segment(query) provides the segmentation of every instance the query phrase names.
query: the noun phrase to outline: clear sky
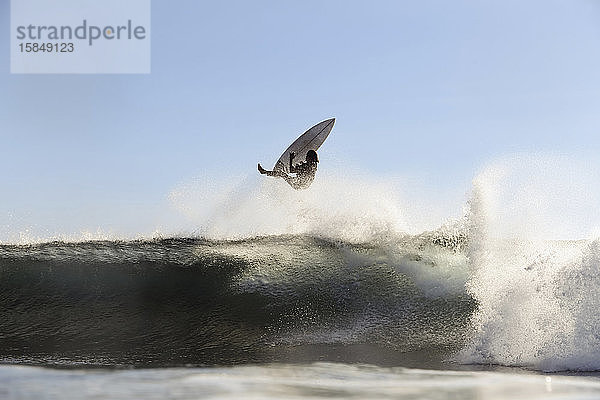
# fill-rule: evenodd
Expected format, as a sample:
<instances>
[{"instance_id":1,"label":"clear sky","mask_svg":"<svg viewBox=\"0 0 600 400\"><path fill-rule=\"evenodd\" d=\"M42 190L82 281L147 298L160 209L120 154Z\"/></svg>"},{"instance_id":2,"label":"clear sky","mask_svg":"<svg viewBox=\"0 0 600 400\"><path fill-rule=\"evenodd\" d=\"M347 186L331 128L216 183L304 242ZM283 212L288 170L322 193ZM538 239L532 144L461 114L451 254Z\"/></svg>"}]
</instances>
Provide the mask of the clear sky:
<instances>
[{"instance_id":1,"label":"clear sky","mask_svg":"<svg viewBox=\"0 0 600 400\"><path fill-rule=\"evenodd\" d=\"M0 169L3 182L0 199L0 224L6 232L37 224L50 228L58 220L72 220L71 229L117 226L127 220L140 221L154 208L158 209L174 186L199 174L236 175L254 174L257 160L269 166L295 137L314 123L336 116L335 130L320 151L321 169L327 169L328 158L376 176L408 176L435 190L468 191L472 177L490 159L512 153L540 151L574 155L599 153L600 141L600 2L592 0L404 1L176 1L156 0L152 1L152 73L148 75L10 75L9 70L9 0L0 0L0 134Z\"/></svg>"}]
</instances>

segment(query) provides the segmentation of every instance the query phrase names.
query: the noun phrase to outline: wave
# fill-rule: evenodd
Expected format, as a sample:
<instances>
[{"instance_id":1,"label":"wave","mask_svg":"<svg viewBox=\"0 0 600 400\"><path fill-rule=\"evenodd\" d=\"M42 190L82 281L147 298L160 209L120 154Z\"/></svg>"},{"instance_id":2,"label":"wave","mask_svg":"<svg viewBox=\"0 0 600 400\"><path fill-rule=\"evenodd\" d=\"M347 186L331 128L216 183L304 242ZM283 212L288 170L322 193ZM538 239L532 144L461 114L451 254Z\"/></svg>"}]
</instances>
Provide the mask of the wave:
<instances>
[{"instance_id":1,"label":"wave","mask_svg":"<svg viewBox=\"0 0 600 400\"><path fill-rule=\"evenodd\" d=\"M310 234L351 243L370 243L381 248L393 248L405 232L438 244L438 248L452 248L460 260L458 269L453 263L458 258L441 258L434 261L435 269L420 263L411 270L411 262L395 262L396 252L387 253L388 262L399 266L424 293L448 293L448 287L477 304L471 314L457 316L461 321L468 320L468 327L462 334L469 338L454 360L466 363L499 364L545 370L600 370L600 317L596 292L600 285L597 271L600 266L597 240L600 224L600 191L597 184L600 179L600 166L594 157L573 158L548 154L521 154L494 160L476 176L463 217L435 229L413 209L433 204L426 196L415 197L384 180L361 179L350 173L351 178L330 177L317 183L315 191L298 196L278 186L260 186L248 196L236 196L233 204L228 204L207 221L200 222L209 236L230 237L231 232L241 232ZM439 207L449 196L441 196L434 207ZM427 257L432 258L436 251L429 248ZM276 223L268 217L274 209ZM264 213L258 210L267 201ZM437 279L426 276L433 271ZM430 233L418 233L429 228Z\"/></svg>"},{"instance_id":2,"label":"wave","mask_svg":"<svg viewBox=\"0 0 600 400\"><path fill-rule=\"evenodd\" d=\"M276 180L238 180L231 183L202 180L179 186L168 196L175 209L184 214L192 228L176 236L174 229L133 240L65 241L26 240L0 246L1 355L4 361L142 365L207 364L307 360L349 360L374 363L435 362L446 360L471 364L498 364L544 370L600 370L600 320L597 290L600 286L600 241L594 239L598 225L600 194L594 183L600 179L600 168L590 168L591 163L559 157L516 157L496 161L476 177L463 217L442 223L436 215L426 222L418 221L416 209L433 205L419 195L412 198L389 181L321 175L307 192L295 192Z\"/></svg>"},{"instance_id":3,"label":"wave","mask_svg":"<svg viewBox=\"0 0 600 400\"><path fill-rule=\"evenodd\" d=\"M552 240L560 233L571 232L571 236L588 236L597 226L599 194L595 184L600 176L600 170L590 169L591 164L559 157L525 157L499 161L480 174L475 181L471 203L468 256L472 271L466 287L468 292L477 302L478 306L471 319L471 340L456 358L464 363L489 363L524 367L547 371L568 370L600 370L600 321L598 291L600 287L600 241L592 239L568 240Z\"/></svg>"},{"instance_id":4,"label":"wave","mask_svg":"<svg viewBox=\"0 0 600 400\"><path fill-rule=\"evenodd\" d=\"M341 345L346 346L368 344L373 347L372 357L384 357L386 352L413 352L428 349L446 350L459 348L463 342L466 317L473 311L473 303L463 290L464 282L446 282L447 268L461 268L464 259L454 251L420 240L406 240L395 248L353 244L306 236L287 235L232 241L214 241L203 239L169 239L150 241L116 242L51 243L23 246L0 246L1 353L5 361L56 362L58 358L72 363L153 365L210 364L288 360L293 349L303 346Z\"/></svg>"}]
</instances>

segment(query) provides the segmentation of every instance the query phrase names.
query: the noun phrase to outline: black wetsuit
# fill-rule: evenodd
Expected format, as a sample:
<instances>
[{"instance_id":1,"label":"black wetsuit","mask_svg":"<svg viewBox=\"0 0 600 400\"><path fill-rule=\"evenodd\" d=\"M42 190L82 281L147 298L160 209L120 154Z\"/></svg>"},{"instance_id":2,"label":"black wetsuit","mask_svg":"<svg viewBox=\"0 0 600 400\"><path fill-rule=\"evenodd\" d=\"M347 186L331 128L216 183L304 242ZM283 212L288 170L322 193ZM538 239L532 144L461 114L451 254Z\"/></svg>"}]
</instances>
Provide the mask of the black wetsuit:
<instances>
[{"instance_id":1,"label":"black wetsuit","mask_svg":"<svg viewBox=\"0 0 600 400\"><path fill-rule=\"evenodd\" d=\"M294 176L290 175L281 169L277 168L272 171L263 170L259 163L259 170L262 174L266 174L268 176L281 177L293 188L297 190L308 188L314 180L317 169L317 162L303 162L295 166L292 165L292 161L290 158L290 172L297 174Z\"/></svg>"},{"instance_id":2,"label":"black wetsuit","mask_svg":"<svg viewBox=\"0 0 600 400\"><path fill-rule=\"evenodd\" d=\"M297 190L300 189L305 189L309 187L312 183L315 177L317 169L317 162L308 163L310 162L304 162L295 166L291 166L290 170L292 173L296 173L296 176L291 176L287 174L283 177L290 186Z\"/></svg>"}]
</instances>

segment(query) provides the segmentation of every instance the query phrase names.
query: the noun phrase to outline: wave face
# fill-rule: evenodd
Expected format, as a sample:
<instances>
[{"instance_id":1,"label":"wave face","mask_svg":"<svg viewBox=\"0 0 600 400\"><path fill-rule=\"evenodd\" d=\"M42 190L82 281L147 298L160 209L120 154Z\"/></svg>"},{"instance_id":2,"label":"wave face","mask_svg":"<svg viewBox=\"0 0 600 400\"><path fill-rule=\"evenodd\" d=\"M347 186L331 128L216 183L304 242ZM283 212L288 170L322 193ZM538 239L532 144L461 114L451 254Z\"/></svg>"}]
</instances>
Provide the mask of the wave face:
<instances>
[{"instance_id":1,"label":"wave face","mask_svg":"<svg viewBox=\"0 0 600 400\"><path fill-rule=\"evenodd\" d=\"M464 292L466 258L455 249L441 246L427 237L408 237L391 245L358 245L306 236L289 235L230 241L213 241L201 239L170 239L149 241L64 243L60 242L24 246L0 245L0 355L4 362L79 365L133 365L137 366L206 365L272 361L351 360L380 363L438 362L464 345L468 319L474 309L474 301Z\"/></svg>"}]
</instances>

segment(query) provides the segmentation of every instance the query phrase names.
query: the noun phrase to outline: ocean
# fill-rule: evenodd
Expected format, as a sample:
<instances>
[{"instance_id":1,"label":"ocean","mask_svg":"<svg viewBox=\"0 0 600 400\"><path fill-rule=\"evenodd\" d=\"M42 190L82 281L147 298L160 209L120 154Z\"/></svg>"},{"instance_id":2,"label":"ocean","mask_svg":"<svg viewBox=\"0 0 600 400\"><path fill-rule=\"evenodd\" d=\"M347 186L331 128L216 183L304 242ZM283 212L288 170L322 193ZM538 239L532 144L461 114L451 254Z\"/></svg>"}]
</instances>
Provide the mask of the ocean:
<instances>
[{"instance_id":1,"label":"ocean","mask_svg":"<svg viewBox=\"0 0 600 400\"><path fill-rule=\"evenodd\" d=\"M597 369L595 328L575 313L570 320L546 321L544 309L536 302L548 296L547 303L555 307L551 318L564 317L570 303L579 311L590 305L566 292L569 286L558 286L560 293L546 288L534 266L522 272L537 277L537 285L530 294L504 292L502 300L487 289L483 291L502 310L511 301L535 302L520 315L504 315L478 297L465 255L465 237L428 234L399 238L395 243L360 245L307 236L281 236L222 241L177 238L146 241L97 241L70 243L62 242L0 246L1 358L0 379L3 398L256 398L382 398L402 396L413 398L506 398L507 394L530 398L592 398L600 396L600 381L593 371ZM579 283L585 284L593 269L585 259L600 253L597 243L551 242L552 247L581 254ZM598 301L592 286L589 301Z\"/></svg>"},{"instance_id":2,"label":"ocean","mask_svg":"<svg viewBox=\"0 0 600 400\"><path fill-rule=\"evenodd\" d=\"M267 181L254 193L239 189L219 204L200 233L142 238L68 239L5 241L0 247L0 399L258 398L267 399L305 398L526 399L600 399L600 241L595 239L559 240L524 233L521 238L498 235L500 222L505 225L509 218L498 218L498 196L493 196L499 177L488 178L476 180L464 216L440 224L439 228L408 233L399 228L394 198L357 184L345 198L335 191L335 184L317 180L309 192L295 193L284 185ZM507 225L512 229L518 221L531 230L533 221L519 214ZM179 202L183 196L178 192L171 196ZM523 198L536 199L531 190Z\"/></svg>"}]
</instances>

